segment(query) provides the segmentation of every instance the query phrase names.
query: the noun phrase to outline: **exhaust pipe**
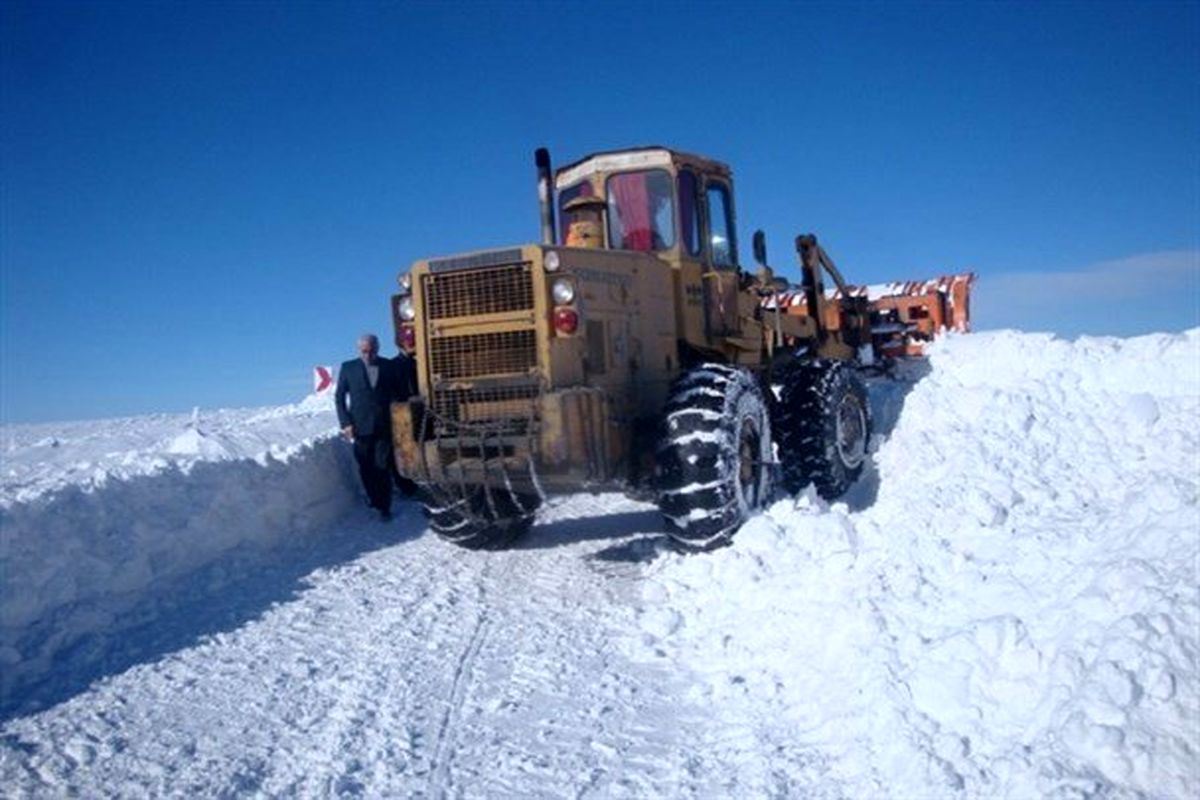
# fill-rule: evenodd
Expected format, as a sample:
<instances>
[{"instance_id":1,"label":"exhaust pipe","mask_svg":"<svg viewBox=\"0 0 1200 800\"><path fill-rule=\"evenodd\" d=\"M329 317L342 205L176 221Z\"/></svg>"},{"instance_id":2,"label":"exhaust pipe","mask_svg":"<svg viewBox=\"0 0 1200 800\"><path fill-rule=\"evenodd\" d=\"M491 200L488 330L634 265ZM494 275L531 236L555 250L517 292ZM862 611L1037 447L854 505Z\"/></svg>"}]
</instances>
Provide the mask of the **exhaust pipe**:
<instances>
[{"instance_id":1,"label":"exhaust pipe","mask_svg":"<svg viewBox=\"0 0 1200 800\"><path fill-rule=\"evenodd\" d=\"M535 162L538 178L538 193L541 215L542 243L548 245L556 244L556 233L555 216L553 204L553 188L550 156L547 148L538 148L535 152Z\"/></svg>"}]
</instances>

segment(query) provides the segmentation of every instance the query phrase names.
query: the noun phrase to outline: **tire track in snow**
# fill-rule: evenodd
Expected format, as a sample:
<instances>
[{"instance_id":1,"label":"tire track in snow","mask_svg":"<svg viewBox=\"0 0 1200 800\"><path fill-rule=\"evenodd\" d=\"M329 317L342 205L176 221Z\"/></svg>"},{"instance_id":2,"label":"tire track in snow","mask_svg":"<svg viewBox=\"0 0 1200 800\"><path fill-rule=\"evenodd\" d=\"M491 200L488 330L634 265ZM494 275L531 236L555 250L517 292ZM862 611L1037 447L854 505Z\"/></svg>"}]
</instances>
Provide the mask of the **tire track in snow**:
<instances>
[{"instance_id":1,"label":"tire track in snow","mask_svg":"<svg viewBox=\"0 0 1200 800\"><path fill-rule=\"evenodd\" d=\"M378 616L379 622L366 628L339 663L347 666L348 678L330 687L337 699L327 718L334 724L324 735L324 746L331 768L320 789L319 794L361 793L366 783L387 778L379 773L378 764L386 764L390 770L402 771L416 756L411 737L397 738L396 731L403 731L404 713L412 701L410 690L403 678L411 662L404 659L363 657L369 653L377 653L381 642L405 641L414 648L418 643L406 627L407 620L437 601L440 597L423 583L407 587L410 595L419 597L416 603L374 603L364 592L370 580L380 581L387 595L406 599L401 583L390 571L376 570L363 575L360 602ZM393 732L391 736L376 736L379 730Z\"/></svg>"},{"instance_id":2,"label":"tire track in snow","mask_svg":"<svg viewBox=\"0 0 1200 800\"><path fill-rule=\"evenodd\" d=\"M475 623L464 651L457 661L444 713L439 725L433 756L433 769L430 777L429 792L434 797L446 797L450 765L455 751L452 743L459 719L473 672L473 666L489 633L491 619L489 614L487 584L495 561L492 553L483 553L486 560L477 583L476 601L478 612ZM502 577L509 573L507 569L502 572Z\"/></svg>"},{"instance_id":3,"label":"tire track in snow","mask_svg":"<svg viewBox=\"0 0 1200 800\"><path fill-rule=\"evenodd\" d=\"M108 680L43 713L11 721L0 728L0 784L12 795L220 796L224 795L421 797L714 796L722 794L726 763L704 751L705 710L688 706L676 676L660 667L629 662L624 647L645 565L635 557L616 569L597 569L596 553L625 547L632 533L658 517L616 498L583 496L549 508L537 529L513 550L487 554L463 551L422 532L309 575L295 594L282 599L258 618ZM416 508L406 512L398 524L424 530ZM356 521L330 536L349 535L374 522Z\"/></svg>"},{"instance_id":4,"label":"tire track in snow","mask_svg":"<svg viewBox=\"0 0 1200 800\"><path fill-rule=\"evenodd\" d=\"M681 714L675 675L627 662L617 641L630 629L623 623L645 567L631 562L600 567L593 554L628 534L628 523L658 525L658 515L614 497L575 496L547 509L522 548L488 555L500 567L486 579L487 625L461 682L442 766L446 779L438 788L457 797L532 796L712 796L696 787L714 785L707 777L694 778L686 766L700 762L689 737L680 742L679 730L702 728L700 714ZM593 529L595 537L570 538L582 529Z\"/></svg>"},{"instance_id":5,"label":"tire track in snow","mask_svg":"<svg viewBox=\"0 0 1200 800\"><path fill-rule=\"evenodd\" d=\"M461 589L471 583L478 590L486 584L486 561L482 566L426 532L420 538L381 554L377 563L341 588L356 605L366 610L364 619L337 626L339 636L348 641L345 658L337 658L347 679L333 681L326 691L336 696L323 746L330 763L329 773L317 784L308 783L300 795L361 794L365 791L422 796L428 790L441 761L442 739L454 723L448 709L431 719L430 706L455 694L454 682L461 681L463 657L447 658L449 652L469 653L481 627L478 615L470 627L459 622L464 618ZM447 666L455 664L453 679Z\"/></svg>"}]
</instances>

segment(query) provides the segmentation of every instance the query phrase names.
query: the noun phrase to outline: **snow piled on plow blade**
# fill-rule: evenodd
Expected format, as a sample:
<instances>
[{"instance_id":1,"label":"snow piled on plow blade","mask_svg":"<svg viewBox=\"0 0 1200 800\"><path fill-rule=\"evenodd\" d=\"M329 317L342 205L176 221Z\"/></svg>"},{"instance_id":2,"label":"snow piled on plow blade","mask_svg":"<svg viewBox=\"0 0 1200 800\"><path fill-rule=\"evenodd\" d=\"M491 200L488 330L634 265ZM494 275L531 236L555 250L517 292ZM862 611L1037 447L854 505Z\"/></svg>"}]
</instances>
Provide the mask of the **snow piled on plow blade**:
<instances>
[{"instance_id":1,"label":"snow piled on plow blade","mask_svg":"<svg viewBox=\"0 0 1200 800\"><path fill-rule=\"evenodd\" d=\"M701 676L692 698L760 740L822 753L821 775L851 797L960 797L1195 796L1199 793L1200 707L1197 662L1200 603L1196 566L1200 557L1200 330L1130 339L1083 338L1075 342L1009 331L948 337L931 348L930 373L909 392L895 428L874 454L878 491L865 505L826 504L810 494L780 503L744 526L729 549L701 556L671 556L657 563L643 591L643 644Z\"/></svg>"}]
</instances>

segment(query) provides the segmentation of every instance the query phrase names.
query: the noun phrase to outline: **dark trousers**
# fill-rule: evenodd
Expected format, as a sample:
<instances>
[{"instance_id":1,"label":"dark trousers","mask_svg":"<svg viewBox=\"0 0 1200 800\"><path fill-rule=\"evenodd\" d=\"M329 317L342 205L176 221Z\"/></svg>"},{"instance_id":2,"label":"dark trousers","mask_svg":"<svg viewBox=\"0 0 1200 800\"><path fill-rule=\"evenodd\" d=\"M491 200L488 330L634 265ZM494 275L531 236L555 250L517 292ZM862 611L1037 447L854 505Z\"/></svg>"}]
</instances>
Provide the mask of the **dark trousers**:
<instances>
[{"instance_id":1,"label":"dark trousers","mask_svg":"<svg viewBox=\"0 0 1200 800\"><path fill-rule=\"evenodd\" d=\"M372 507L379 510L390 510L392 490L391 489L392 479L391 475L392 447L391 437L387 435L355 436L354 445L354 452L363 486L367 494Z\"/></svg>"},{"instance_id":2,"label":"dark trousers","mask_svg":"<svg viewBox=\"0 0 1200 800\"><path fill-rule=\"evenodd\" d=\"M416 495L418 488L416 483L400 474L395 468L395 463L393 458L392 471L392 477L396 487L404 498L411 498Z\"/></svg>"}]
</instances>

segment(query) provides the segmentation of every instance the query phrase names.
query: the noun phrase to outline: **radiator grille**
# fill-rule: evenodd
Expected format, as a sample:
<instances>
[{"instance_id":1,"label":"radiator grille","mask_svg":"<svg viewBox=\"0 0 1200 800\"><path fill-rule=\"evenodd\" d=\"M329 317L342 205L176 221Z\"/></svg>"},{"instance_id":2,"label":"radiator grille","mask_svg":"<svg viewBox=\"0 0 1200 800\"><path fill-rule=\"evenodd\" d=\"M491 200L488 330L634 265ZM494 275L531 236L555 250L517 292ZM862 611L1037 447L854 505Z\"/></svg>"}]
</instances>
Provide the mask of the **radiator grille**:
<instances>
[{"instance_id":1,"label":"radiator grille","mask_svg":"<svg viewBox=\"0 0 1200 800\"><path fill-rule=\"evenodd\" d=\"M535 413L538 387L534 385L461 389L436 389L433 393L433 409L435 413L435 432L442 435L458 435L460 425L487 431L488 435L523 435L529 431L529 425Z\"/></svg>"},{"instance_id":2,"label":"radiator grille","mask_svg":"<svg viewBox=\"0 0 1200 800\"><path fill-rule=\"evenodd\" d=\"M439 333L434 325L426 342L434 434L457 442L471 444L479 436L518 436L527 434L537 410L537 336L534 328L483 333L458 334L447 330ZM531 265L523 263L494 266L473 262L454 265L454 269L422 277L423 306L430 321L513 312L533 312L534 302ZM520 258L519 250L513 252L502 256ZM510 385L496 385L495 378L500 378ZM515 379L521 381L520 385L510 384Z\"/></svg>"},{"instance_id":3,"label":"radiator grille","mask_svg":"<svg viewBox=\"0 0 1200 800\"><path fill-rule=\"evenodd\" d=\"M424 276L424 305L428 318L432 320L526 310L534 308L531 269L529 263L501 267Z\"/></svg>"},{"instance_id":4,"label":"radiator grille","mask_svg":"<svg viewBox=\"0 0 1200 800\"><path fill-rule=\"evenodd\" d=\"M532 329L491 333L439 337L431 339L429 351L430 369L435 381L443 381L488 376L515 374L527 375L537 368L536 332Z\"/></svg>"}]
</instances>

